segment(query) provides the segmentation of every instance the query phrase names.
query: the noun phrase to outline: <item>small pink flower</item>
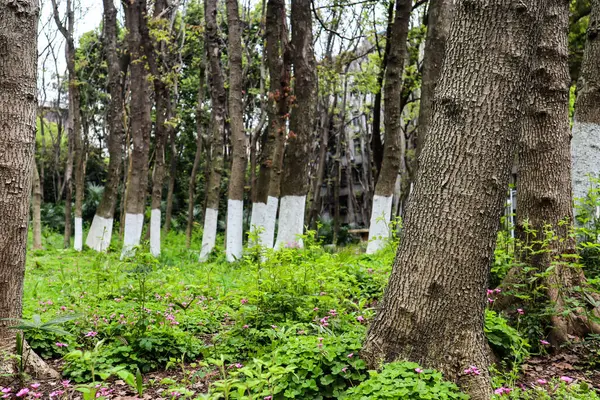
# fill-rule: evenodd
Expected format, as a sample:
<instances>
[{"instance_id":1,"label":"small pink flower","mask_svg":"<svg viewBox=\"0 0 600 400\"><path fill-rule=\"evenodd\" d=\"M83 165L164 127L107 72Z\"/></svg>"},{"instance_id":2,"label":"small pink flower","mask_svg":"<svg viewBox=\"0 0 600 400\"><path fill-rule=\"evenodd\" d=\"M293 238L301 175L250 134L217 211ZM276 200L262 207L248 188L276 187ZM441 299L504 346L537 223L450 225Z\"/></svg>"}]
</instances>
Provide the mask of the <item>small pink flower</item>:
<instances>
[{"instance_id":1,"label":"small pink flower","mask_svg":"<svg viewBox=\"0 0 600 400\"><path fill-rule=\"evenodd\" d=\"M94 331L90 331L85 334L85 337L93 337L97 336L98 333Z\"/></svg>"},{"instance_id":2,"label":"small pink flower","mask_svg":"<svg viewBox=\"0 0 600 400\"><path fill-rule=\"evenodd\" d=\"M551 344L547 341L542 339L541 341L540 339L540 343L543 345L549 345Z\"/></svg>"},{"instance_id":3,"label":"small pink flower","mask_svg":"<svg viewBox=\"0 0 600 400\"><path fill-rule=\"evenodd\" d=\"M27 388L23 388L15 394L17 395L15 396L19 397L23 397L27 395L30 391L31 390Z\"/></svg>"},{"instance_id":4,"label":"small pink flower","mask_svg":"<svg viewBox=\"0 0 600 400\"><path fill-rule=\"evenodd\" d=\"M495 290L489 289L488 288L486 292L488 296L489 296L493 295L494 291Z\"/></svg>"},{"instance_id":5,"label":"small pink flower","mask_svg":"<svg viewBox=\"0 0 600 400\"><path fill-rule=\"evenodd\" d=\"M340 370L344 373L346 373L348 369L348 367L344 367Z\"/></svg>"},{"instance_id":6,"label":"small pink flower","mask_svg":"<svg viewBox=\"0 0 600 400\"><path fill-rule=\"evenodd\" d=\"M525 314L524 310L519 308L520 309L517 309L518 314L523 315Z\"/></svg>"},{"instance_id":7,"label":"small pink flower","mask_svg":"<svg viewBox=\"0 0 600 400\"><path fill-rule=\"evenodd\" d=\"M504 387L500 387L494 391L495 394L500 395L508 394L513 390L510 388Z\"/></svg>"},{"instance_id":8,"label":"small pink flower","mask_svg":"<svg viewBox=\"0 0 600 400\"><path fill-rule=\"evenodd\" d=\"M248 329L249 327L249 325L245 324L244 326L243 324L243 329Z\"/></svg>"},{"instance_id":9,"label":"small pink flower","mask_svg":"<svg viewBox=\"0 0 600 400\"><path fill-rule=\"evenodd\" d=\"M273 329L277 329L277 326L275 325L271 325L272 330Z\"/></svg>"},{"instance_id":10,"label":"small pink flower","mask_svg":"<svg viewBox=\"0 0 600 400\"><path fill-rule=\"evenodd\" d=\"M5 388L0 388L0 391L3 393L9 393L11 392L11 388L7 387Z\"/></svg>"},{"instance_id":11,"label":"small pink flower","mask_svg":"<svg viewBox=\"0 0 600 400\"><path fill-rule=\"evenodd\" d=\"M494 302L494 299L490 298L487 299L488 303L490 303L490 304Z\"/></svg>"},{"instance_id":12,"label":"small pink flower","mask_svg":"<svg viewBox=\"0 0 600 400\"><path fill-rule=\"evenodd\" d=\"M571 383L575 380L573 378L566 376L562 376L561 375L560 380L567 383Z\"/></svg>"},{"instance_id":13,"label":"small pink flower","mask_svg":"<svg viewBox=\"0 0 600 400\"><path fill-rule=\"evenodd\" d=\"M372 274L374 272L373 268L368 268L367 271L367 273Z\"/></svg>"},{"instance_id":14,"label":"small pink flower","mask_svg":"<svg viewBox=\"0 0 600 400\"><path fill-rule=\"evenodd\" d=\"M423 372L424 371L420 368L415 368L415 372L419 374Z\"/></svg>"},{"instance_id":15,"label":"small pink flower","mask_svg":"<svg viewBox=\"0 0 600 400\"><path fill-rule=\"evenodd\" d=\"M272 400L272 396L270 394L269 396L265 396L264 399L265 400Z\"/></svg>"},{"instance_id":16,"label":"small pink flower","mask_svg":"<svg viewBox=\"0 0 600 400\"><path fill-rule=\"evenodd\" d=\"M42 397L42 393L36 392L32 392L30 393L32 397L36 398L40 398Z\"/></svg>"},{"instance_id":17,"label":"small pink flower","mask_svg":"<svg viewBox=\"0 0 600 400\"><path fill-rule=\"evenodd\" d=\"M547 381L544 379L537 379L537 383L541 385L543 385L547 384Z\"/></svg>"},{"instance_id":18,"label":"small pink flower","mask_svg":"<svg viewBox=\"0 0 600 400\"><path fill-rule=\"evenodd\" d=\"M62 311L66 311L67 310L66 306L61 306L60 309Z\"/></svg>"},{"instance_id":19,"label":"small pink flower","mask_svg":"<svg viewBox=\"0 0 600 400\"><path fill-rule=\"evenodd\" d=\"M56 342L55 345L60 348L63 347L67 347L68 345L64 343L60 342Z\"/></svg>"},{"instance_id":20,"label":"small pink flower","mask_svg":"<svg viewBox=\"0 0 600 400\"><path fill-rule=\"evenodd\" d=\"M356 318L358 322L362 322L364 321L364 317L361 315L360 315Z\"/></svg>"},{"instance_id":21,"label":"small pink flower","mask_svg":"<svg viewBox=\"0 0 600 400\"><path fill-rule=\"evenodd\" d=\"M501 289L497 288L494 290L494 293L498 294L501 293Z\"/></svg>"},{"instance_id":22,"label":"small pink flower","mask_svg":"<svg viewBox=\"0 0 600 400\"><path fill-rule=\"evenodd\" d=\"M64 380L61 382L64 388L66 388L70 387L70 380Z\"/></svg>"},{"instance_id":23,"label":"small pink flower","mask_svg":"<svg viewBox=\"0 0 600 400\"><path fill-rule=\"evenodd\" d=\"M248 303L248 299L244 298L243 298L240 300L241 304L245 304Z\"/></svg>"},{"instance_id":24,"label":"small pink flower","mask_svg":"<svg viewBox=\"0 0 600 400\"><path fill-rule=\"evenodd\" d=\"M329 312L330 315L335 317L337 314L336 310L335 309L331 309Z\"/></svg>"},{"instance_id":25,"label":"small pink flower","mask_svg":"<svg viewBox=\"0 0 600 400\"><path fill-rule=\"evenodd\" d=\"M41 385L38 383L34 383L29 386L32 386L30 387L34 389L38 389Z\"/></svg>"},{"instance_id":26,"label":"small pink flower","mask_svg":"<svg viewBox=\"0 0 600 400\"><path fill-rule=\"evenodd\" d=\"M354 355L354 353L351 353L347 355L347 358L352 358Z\"/></svg>"},{"instance_id":27,"label":"small pink flower","mask_svg":"<svg viewBox=\"0 0 600 400\"><path fill-rule=\"evenodd\" d=\"M315 312L319 310L319 308L318 307L314 307L313 310L314 312L315 310Z\"/></svg>"}]
</instances>

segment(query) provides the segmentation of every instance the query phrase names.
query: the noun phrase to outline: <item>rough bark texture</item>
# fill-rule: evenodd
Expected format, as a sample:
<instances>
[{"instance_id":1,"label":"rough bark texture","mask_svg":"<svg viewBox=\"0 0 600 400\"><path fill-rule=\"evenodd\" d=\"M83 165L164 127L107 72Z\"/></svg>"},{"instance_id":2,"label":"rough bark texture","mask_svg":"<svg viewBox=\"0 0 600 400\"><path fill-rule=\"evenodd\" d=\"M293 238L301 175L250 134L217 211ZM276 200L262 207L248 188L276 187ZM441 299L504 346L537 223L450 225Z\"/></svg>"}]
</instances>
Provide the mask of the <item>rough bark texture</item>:
<instances>
[{"instance_id":1,"label":"rough bark texture","mask_svg":"<svg viewBox=\"0 0 600 400\"><path fill-rule=\"evenodd\" d=\"M40 176L38 170L37 165L34 160L33 165L33 176L32 199L32 207L33 239L33 249L36 250L42 249L41 216L41 210L42 194L40 182Z\"/></svg>"},{"instance_id":2,"label":"rough bark texture","mask_svg":"<svg viewBox=\"0 0 600 400\"><path fill-rule=\"evenodd\" d=\"M36 115L37 25L39 8L36 0L0 0L0 84L0 237L3 244L0 248L0 384L4 384L5 374L10 374L16 371L11 359L4 358L6 352L12 353L15 349L15 331L6 328L15 323L4 319L21 317L30 196L34 164ZM29 372L37 376L49 370L43 363ZM39 361L39 357L31 357L32 360Z\"/></svg>"},{"instance_id":3,"label":"rough bark texture","mask_svg":"<svg viewBox=\"0 0 600 400\"><path fill-rule=\"evenodd\" d=\"M310 153L310 143L315 112L316 94L316 63L313 46L311 0L299 0L293 2L291 8L291 26L292 30L291 51L291 59L294 70L294 92L295 100L292 104L290 119L290 130L285 152L281 189L281 196L291 195L304 196L308 193L308 172Z\"/></svg>"},{"instance_id":4,"label":"rough bark texture","mask_svg":"<svg viewBox=\"0 0 600 400\"><path fill-rule=\"evenodd\" d=\"M476 400L488 400L491 394L490 376L487 369L489 362L483 330L487 280L511 165L516 148L518 131L514 129L520 115L519 108L528 78L528 66L532 55L538 16L546 9L543 1L515 2L511 0L460 0L457 4L449 38L446 56L437 88L430 136L422 153L420 169L406 213L405 224L391 277L379 310L367 334L363 355L371 367L378 367L381 362L407 359L442 371L448 379L456 380ZM481 369L481 375L468 375L463 372L471 364Z\"/></svg>"},{"instance_id":5,"label":"rough bark texture","mask_svg":"<svg viewBox=\"0 0 600 400\"><path fill-rule=\"evenodd\" d=\"M69 106L69 118L71 122L69 129L69 136L73 146L73 155L75 182L75 218L82 218L82 211L85 186L84 180L85 176L83 142L81 132L80 95L78 86L75 62L75 43L74 36L75 14L73 0L67 0L66 5L66 10L67 14L66 21L67 27L62 22L59 13L56 0L52 0L54 19L58 28L66 42L65 50L68 74ZM65 213L65 217L69 216L69 233L65 232L65 243L66 245L68 235L70 238L70 211ZM65 207L70 207L70 202L65 204ZM64 230L67 231L67 223Z\"/></svg>"},{"instance_id":6,"label":"rough bark texture","mask_svg":"<svg viewBox=\"0 0 600 400\"><path fill-rule=\"evenodd\" d=\"M128 30L127 43L131 59L131 97L130 110L131 122L131 136L133 144L131 155L131 166L128 176L126 191L126 201L125 208L127 214L143 214L145 210L146 197L148 182L148 165L151 122L150 113L151 109L150 92L151 85L148 79L148 70L145 47L146 43L142 38L148 35L142 33L148 29L146 25L147 11L145 0L135 0L131 2L124 2L126 25Z\"/></svg>"},{"instance_id":7,"label":"rough bark texture","mask_svg":"<svg viewBox=\"0 0 600 400\"><path fill-rule=\"evenodd\" d=\"M125 134L124 119L124 80L122 76L127 67L127 61L120 59L117 50L117 10L112 0L103 0L104 12L103 38L104 52L108 67L108 90L110 98L107 115L107 125L108 135L107 144L109 155L109 161L106 182L101 200L96 210L94 219L113 219L116 207L121 170L121 165L123 161L123 142ZM97 238L90 237L89 234L97 235L94 229L90 229L86 243L90 245L97 242ZM106 237L106 242L110 243L111 232L102 232Z\"/></svg>"},{"instance_id":8,"label":"rough bark texture","mask_svg":"<svg viewBox=\"0 0 600 400\"><path fill-rule=\"evenodd\" d=\"M416 137L416 143L415 166L411 169L413 176L412 182L417 173L418 165L418 158L424 145L428 129L430 125L433 112L433 102L435 89L440 75L445 54L446 44L449 32L452 15L454 0L430 0L428 9L427 28L427 33L423 58L422 79L418 123Z\"/></svg>"},{"instance_id":9,"label":"rough bark texture","mask_svg":"<svg viewBox=\"0 0 600 400\"><path fill-rule=\"evenodd\" d=\"M568 64L569 0L550 0L542 22L539 41L536 48L536 57L531 71L532 79L519 142L518 160L519 164L517 186L517 237L527 243L528 237L524 226L528 220L528 228L536 231L538 241L547 229L551 229L560 240L550 241L548 251L521 254L521 261L535 267L539 273L554 265L554 269L546 281L548 297L555 308L555 314L551 317L553 325L552 338L555 343L566 343L571 335L582 337L591 330L597 329L596 324L589 323L582 312L573 311L564 317L567 298L573 296L572 289L586 284L582 269L568 267L561 262L570 262L560 256L575 253L575 239L569 235L573 220L571 181L571 169L569 107L570 78Z\"/></svg>"},{"instance_id":10,"label":"rough bark texture","mask_svg":"<svg viewBox=\"0 0 600 400\"><path fill-rule=\"evenodd\" d=\"M572 176L574 197L581 198L586 196L590 188L588 175L598 178L600 174L600 61L600 13L600 0L592 0L590 17L580 76L577 85L577 98L575 106L575 113L571 147L573 160Z\"/></svg>"}]
</instances>

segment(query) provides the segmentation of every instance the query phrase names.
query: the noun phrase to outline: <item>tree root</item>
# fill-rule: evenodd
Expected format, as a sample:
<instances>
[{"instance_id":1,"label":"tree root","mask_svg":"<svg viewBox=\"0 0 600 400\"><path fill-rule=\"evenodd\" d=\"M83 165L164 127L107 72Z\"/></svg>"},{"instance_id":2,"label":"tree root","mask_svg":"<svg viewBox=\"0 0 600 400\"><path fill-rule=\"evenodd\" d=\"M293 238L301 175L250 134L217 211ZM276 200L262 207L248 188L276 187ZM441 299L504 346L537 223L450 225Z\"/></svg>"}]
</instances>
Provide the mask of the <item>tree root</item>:
<instances>
[{"instance_id":1,"label":"tree root","mask_svg":"<svg viewBox=\"0 0 600 400\"><path fill-rule=\"evenodd\" d=\"M60 379L60 374L46 363L40 356L35 353L27 343L25 343L23 354L23 359L25 360L24 373L31 377L39 380L56 379ZM0 344L0 385L9 385L10 383L23 378L19 373L17 357L13 356L15 353L15 344L8 346Z\"/></svg>"}]
</instances>

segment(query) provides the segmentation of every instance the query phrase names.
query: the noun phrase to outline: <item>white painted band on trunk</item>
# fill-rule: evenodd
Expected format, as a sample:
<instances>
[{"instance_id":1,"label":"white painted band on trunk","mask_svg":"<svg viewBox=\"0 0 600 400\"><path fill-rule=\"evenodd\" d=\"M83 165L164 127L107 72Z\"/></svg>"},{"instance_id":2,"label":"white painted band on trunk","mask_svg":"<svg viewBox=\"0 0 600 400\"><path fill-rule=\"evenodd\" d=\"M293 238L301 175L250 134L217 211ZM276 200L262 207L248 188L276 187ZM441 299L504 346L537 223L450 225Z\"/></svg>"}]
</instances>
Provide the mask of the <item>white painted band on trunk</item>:
<instances>
[{"instance_id":1,"label":"white painted band on trunk","mask_svg":"<svg viewBox=\"0 0 600 400\"><path fill-rule=\"evenodd\" d=\"M161 250L161 211L162 210L158 209L151 210L150 235L150 250L153 256L156 257L160 256Z\"/></svg>"},{"instance_id":2,"label":"white painted band on trunk","mask_svg":"<svg viewBox=\"0 0 600 400\"><path fill-rule=\"evenodd\" d=\"M243 250L243 200L235 200L229 199L228 202L227 219L226 250L226 255L227 261L231 262L241 258Z\"/></svg>"},{"instance_id":3,"label":"white painted band on trunk","mask_svg":"<svg viewBox=\"0 0 600 400\"><path fill-rule=\"evenodd\" d=\"M304 224L304 219L306 196L285 196L281 198L279 214L279 220L277 238L275 248L280 249L284 247L295 248L303 248L303 242L301 236L303 234Z\"/></svg>"},{"instance_id":4,"label":"white painted band on trunk","mask_svg":"<svg viewBox=\"0 0 600 400\"><path fill-rule=\"evenodd\" d=\"M372 254L383 248L389 239L390 234L389 225L390 221L393 196L386 196L374 195L369 231L369 240L367 248L367 254Z\"/></svg>"},{"instance_id":5,"label":"white painted band on trunk","mask_svg":"<svg viewBox=\"0 0 600 400\"><path fill-rule=\"evenodd\" d=\"M205 212L205 218L204 225L202 242L202 246L199 258L200 262L205 262L208 258L215 246L217 229L218 214L218 210L216 209L207 208Z\"/></svg>"},{"instance_id":6,"label":"white painted band on trunk","mask_svg":"<svg viewBox=\"0 0 600 400\"><path fill-rule=\"evenodd\" d=\"M266 210L264 218L264 229L260 237L261 245L266 248L270 249L274 247L273 246L278 205L278 198L273 197L269 196L267 201Z\"/></svg>"},{"instance_id":7,"label":"white painted band on trunk","mask_svg":"<svg viewBox=\"0 0 600 400\"><path fill-rule=\"evenodd\" d=\"M74 218L75 225L74 248L75 250L80 251L82 250L83 240L83 223L82 218L78 217Z\"/></svg>"},{"instance_id":8,"label":"white painted band on trunk","mask_svg":"<svg viewBox=\"0 0 600 400\"><path fill-rule=\"evenodd\" d=\"M99 252L106 251L110 245L112 234L113 222L113 218L105 218L95 215L86 239L86 245L92 249Z\"/></svg>"},{"instance_id":9,"label":"white painted band on trunk","mask_svg":"<svg viewBox=\"0 0 600 400\"><path fill-rule=\"evenodd\" d=\"M579 122L575 120L572 129L571 151L572 157L572 174L573 196L575 199L575 204L577 204L577 198L581 198L586 196L591 187L588 176L598 177L600 173L600 125L592 123L587 123Z\"/></svg>"},{"instance_id":10,"label":"white painted band on trunk","mask_svg":"<svg viewBox=\"0 0 600 400\"><path fill-rule=\"evenodd\" d=\"M266 207L267 207L266 203L257 202L252 204L252 211L251 216L250 227L251 237L253 236L254 232L259 231L264 229L264 220L266 212ZM253 246L255 245L254 241L249 240L248 246ZM258 238L260 240L260 234Z\"/></svg>"},{"instance_id":11,"label":"white painted band on trunk","mask_svg":"<svg viewBox=\"0 0 600 400\"><path fill-rule=\"evenodd\" d=\"M144 218L144 214L134 214L126 213L125 217L125 221L122 252L121 257L122 260L125 257L131 256L135 253L134 248L140 244L140 243L143 226Z\"/></svg>"}]
</instances>

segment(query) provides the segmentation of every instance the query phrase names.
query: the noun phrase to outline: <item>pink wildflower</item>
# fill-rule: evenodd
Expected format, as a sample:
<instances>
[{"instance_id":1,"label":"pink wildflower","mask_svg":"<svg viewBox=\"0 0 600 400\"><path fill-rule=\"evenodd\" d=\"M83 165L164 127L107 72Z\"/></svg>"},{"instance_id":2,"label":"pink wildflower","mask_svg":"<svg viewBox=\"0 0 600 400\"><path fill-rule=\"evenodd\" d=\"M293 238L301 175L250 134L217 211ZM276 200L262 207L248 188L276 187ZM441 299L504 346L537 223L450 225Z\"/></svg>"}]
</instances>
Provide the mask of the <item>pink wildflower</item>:
<instances>
[{"instance_id":1,"label":"pink wildflower","mask_svg":"<svg viewBox=\"0 0 600 400\"><path fill-rule=\"evenodd\" d=\"M513 390L510 388L504 387L500 387L494 391L495 394L500 395L508 394Z\"/></svg>"},{"instance_id":2,"label":"pink wildflower","mask_svg":"<svg viewBox=\"0 0 600 400\"><path fill-rule=\"evenodd\" d=\"M354 355L354 353L351 353L347 355L347 358L352 358Z\"/></svg>"},{"instance_id":3,"label":"pink wildflower","mask_svg":"<svg viewBox=\"0 0 600 400\"><path fill-rule=\"evenodd\" d=\"M249 325L245 324L244 326L243 324L243 329L248 329L249 327Z\"/></svg>"},{"instance_id":4,"label":"pink wildflower","mask_svg":"<svg viewBox=\"0 0 600 400\"><path fill-rule=\"evenodd\" d=\"M245 304L248 303L248 299L244 298L243 298L240 300L241 304Z\"/></svg>"},{"instance_id":5,"label":"pink wildflower","mask_svg":"<svg viewBox=\"0 0 600 400\"><path fill-rule=\"evenodd\" d=\"M547 384L547 381L544 379L537 379L537 383L541 385L543 385Z\"/></svg>"},{"instance_id":6,"label":"pink wildflower","mask_svg":"<svg viewBox=\"0 0 600 400\"><path fill-rule=\"evenodd\" d=\"M541 341L540 339L540 343L543 345L549 345L551 344L547 341L542 339Z\"/></svg>"},{"instance_id":7,"label":"pink wildflower","mask_svg":"<svg viewBox=\"0 0 600 400\"><path fill-rule=\"evenodd\" d=\"M571 383L575 380L573 378L566 376L562 376L561 375L560 380L567 383Z\"/></svg>"},{"instance_id":8,"label":"pink wildflower","mask_svg":"<svg viewBox=\"0 0 600 400\"><path fill-rule=\"evenodd\" d=\"M519 308L520 309L517 309L518 314L523 315L525 314L524 310Z\"/></svg>"},{"instance_id":9,"label":"pink wildflower","mask_svg":"<svg viewBox=\"0 0 600 400\"><path fill-rule=\"evenodd\" d=\"M344 373L346 373L348 369L348 367L344 367L340 370Z\"/></svg>"},{"instance_id":10,"label":"pink wildflower","mask_svg":"<svg viewBox=\"0 0 600 400\"><path fill-rule=\"evenodd\" d=\"M55 345L60 348L63 347L67 347L68 345L64 343L60 342L56 342Z\"/></svg>"},{"instance_id":11,"label":"pink wildflower","mask_svg":"<svg viewBox=\"0 0 600 400\"><path fill-rule=\"evenodd\" d=\"M27 395L30 391L31 390L27 388L23 388L15 394L17 395L15 396L19 397L23 397Z\"/></svg>"},{"instance_id":12,"label":"pink wildflower","mask_svg":"<svg viewBox=\"0 0 600 400\"><path fill-rule=\"evenodd\" d=\"M85 337L93 337L97 336L98 333L94 331L90 331L85 334Z\"/></svg>"},{"instance_id":13,"label":"pink wildflower","mask_svg":"<svg viewBox=\"0 0 600 400\"><path fill-rule=\"evenodd\" d=\"M424 371L420 368L415 368L415 372L419 374L423 372Z\"/></svg>"},{"instance_id":14,"label":"pink wildflower","mask_svg":"<svg viewBox=\"0 0 600 400\"><path fill-rule=\"evenodd\" d=\"M34 389L38 389L41 385L38 383L34 383L29 386L32 386L30 387Z\"/></svg>"},{"instance_id":15,"label":"pink wildflower","mask_svg":"<svg viewBox=\"0 0 600 400\"><path fill-rule=\"evenodd\" d=\"M365 320L363 316L361 315L360 315L356 318L358 322L363 322Z\"/></svg>"}]
</instances>

